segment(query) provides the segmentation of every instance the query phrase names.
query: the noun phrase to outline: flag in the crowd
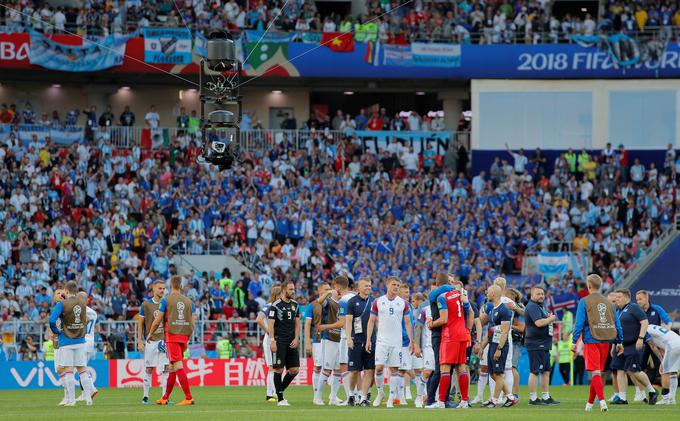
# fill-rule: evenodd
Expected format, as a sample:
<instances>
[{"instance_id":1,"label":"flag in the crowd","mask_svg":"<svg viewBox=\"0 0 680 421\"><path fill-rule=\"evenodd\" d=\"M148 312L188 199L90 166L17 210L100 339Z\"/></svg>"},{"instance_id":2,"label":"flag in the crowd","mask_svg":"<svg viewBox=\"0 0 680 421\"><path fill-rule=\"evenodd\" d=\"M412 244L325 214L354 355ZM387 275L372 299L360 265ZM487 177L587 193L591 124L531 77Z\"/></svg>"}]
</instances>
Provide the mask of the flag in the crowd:
<instances>
[{"instance_id":1,"label":"flag in the crowd","mask_svg":"<svg viewBox=\"0 0 680 421\"><path fill-rule=\"evenodd\" d=\"M566 293L564 294L559 294L550 296L548 305L551 312L556 313L560 311L570 310L571 312L577 306L578 302L578 296L573 293Z\"/></svg>"},{"instance_id":2,"label":"flag in the crowd","mask_svg":"<svg viewBox=\"0 0 680 421\"><path fill-rule=\"evenodd\" d=\"M537 255L538 263L538 269L540 273L548 277L567 272L569 264L569 254L561 252L542 252Z\"/></svg>"},{"instance_id":3,"label":"flag in the crowd","mask_svg":"<svg viewBox=\"0 0 680 421\"><path fill-rule=\"evenodd\" d=\"M322 33L318 32L305 32L301 33L300 38L303 43L310 44L317 44L317 45L321 43L322 35Z\"/></svg>"},{"instance_id":4,"label":"flag in the crowd","mask_svg":"<svg viewBox=\"0 0 680 421\"><path fill-rule=\"evenodd\" d=\"M194 50L195 54L201 57L207 57L207 44L208 40L201 32L197 32L195 37L194 46Z\"/></svg>"},{"instance_id":5,"label":"flag in the crowd","mask_svg":"<svg viewBox=\"0 0 680 421\"><path fill-rule=\"evenodd\" d=\"M327 32L323 34L321 44L326 46L333 51L338 52L353 52L355 48L355 43L354 38L352 33L334 32Z\"/></svg>"},{"instance_id":6,"label":"flag in the crowd","mask_svg":"<svg viewBox=\"0 0 680 421\"><path fill-rule=\"evenodd\" d=\"M298 33L294 32L276 32L261 30L247 30L243 32L245 32L246 38L248 42L255 42L255 43L259 41L271 43L285 43L294 42L298 37Z\"/></svg>"},{"instance_id":7,"label":"flag in the crowd","mask_svg":"<svg viewBox=\"0 0 680 421\"><path fill-rule=\"evenodd\" d=\"M162 64L190 64L192 60L192 39L190 29L182 28L144 28L143 32L144 36L144 60L147 63Z\"/></svg>"},{"instance_id":8,"label":"flag in the crowd","mask_svg":"<svg viewBox=\"0 0 680 421\"><path fill-rule=\"evenodd\" d=\"M381 48L381 42L374 42L370 41L366 43L366 53L365 51L364 61L375 66L379 65L379 56Z\"/></svg>"},{"instance_id":9,"label":"flag in the crowd","mask_svg":"<svg viewBox=\"0 0 680 421\"><path fill-rule=\"evenodd\" d=\"M295 66L288 61L288 43L272 43L262 42L258 44L255 42L248 42L247 46L248 52L248 57L246 69L248 76L253 76L266 74L272 76L299 76L299 72Z\"/></svg>"},{"instance_id":10,"label":"flag in the crowd","mask_svg":"<svg viewBox=\"0 0 680 421\"><path fill-rule=\"evenodd\" d=\"M169 138L170 140L168 129L156 129L144 128L141 132L140 147L147 149L154 149L169 146Z\"/></svg>"}]
</instances>

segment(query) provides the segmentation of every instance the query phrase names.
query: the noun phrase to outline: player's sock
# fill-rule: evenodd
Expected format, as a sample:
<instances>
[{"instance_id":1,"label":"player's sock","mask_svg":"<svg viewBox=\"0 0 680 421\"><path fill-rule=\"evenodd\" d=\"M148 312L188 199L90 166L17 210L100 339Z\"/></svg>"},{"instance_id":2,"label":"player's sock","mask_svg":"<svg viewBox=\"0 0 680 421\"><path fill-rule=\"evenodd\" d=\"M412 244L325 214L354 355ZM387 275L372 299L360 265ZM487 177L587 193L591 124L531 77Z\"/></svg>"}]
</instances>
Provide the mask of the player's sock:
<instances>
[{"instance_id":1,"label":"player's sock","mask_svg":"<svg viewBox=\"0 0 680 421\"><path fill-rule=\"evenodd\" d=\"M281 373L279 372L275 372L274 375L274 381L276 393L279 402L280 401L284 400L283 394Z\"/></svg>"},{"instance_id":2,"label":"player's sock","mask_svg":"<svg viewBox=\"0 0 680 421\"><path fill-rule=\"evenodd\" d=\"M604 401L605 400L604 395L604 389L602 379L600 375L598 374L594 374L591 383L593 385L595 392L596 395L600 401Z\"/></svg>"},{"instance_id":3,"label":"player's sock","mask_svg":"<svg viewBox=\"0 0 680 421\"><path fill-rule=\"evenodd\" d=\"M166 391L169 372L165 370L163 370L161 374L158 376L158 380L161 386L162 390L162 396L164 396ZM149 374L149 380L151 386L152 380L152 374Z\"/></svg>"},{"instance_id":4,"label":"player's sock","mask_svg":"<svg viewBox=\"0 0 680 421\"><path fill-rule=\"evenodd\" d=\"M510 392L507 396L512 396L512 392L514 383L514 378L513 374L512 369L506 369L504 372L504 381L508 388Z\"/></svg>"},{"instance_id":5,"label":"player's sock","mask_svg":"<svg viewBox=\"0 0 680 421\"><path fill-rule=\"evenodd\" d=\"M591 381L589 389L589 397L587 403L591 405L591 407L594 402L596 396L595 387L592 380Z\"/></svg>"},{"instance_id":6,"label":"player's sock","mask_svg":"<svg viewBox=\"0 0 680 421\"><path fill-rule=\"evenodd\" d=\"M315 399L318 400L323 400L323 392L327 382L328 378L328 377L325 373L321 372L317 380L318 384L315 390Z\"/></svg>"},{"instance_id":7,"label":"player's sock","mask_svg":"<svg viewBox=\"0 0 680 421\"><path fill-rule=\"evenodd\" d=\"M451 372L442 372L440 376L439 389L439 395L438 400L441 402L447 402L447 393L449 389L451 381Z\"/></svg>"},{"instance_id":8,"label":"player's sock","mask_svg":"<svg viewBox=\"0 0 680 421\"><path fill-rule=\"evenodd\" d=\"M80 382L83 388L83 392L85 395L85 400L87 401L91 400L91 397L94 391L94 387L93 380L89 372L85 370L85 372L79 374L80 378Z\"/></svg>"},{"instance_id":9,"label":"player's sock","mask_svg":"<svg viewBox=\"0 0 680 421\"><path fill-rule=\"evenodd\" d=\"M64 391L64 401L67 402L69 401L69 395L70 397L69 391L69 387L68 382L66 378L67 374L66 372L62 372L60 375L61 384L62 384Z\"/></svg>"},{"instance_id":10,"label":"player's sock","mask_svg":"<svg viewBox=\"0 0 680 421\"><path fill-rule=\"evenodd\" d=\"M284 377L282 381L282 389L285 391L287 388L295 378L297 374L292 374L289 370Z\"/></svg>"},{"instance_id":11,"label":"player's sock","mask_svg":"<svg viewBox=\"0 0 680 421\"><path fill-rule=\"evenodd\" d=\"M393 401L397 398L399 386L401 382L401 377L397 374L395 374L390 376L389 383L389 401Z\"/></svg>"},{"instance_id":12,"label":"player's sock","mask_svg":"<svg viewBox=\"0 0 680 421\"><path fill-rule=\"evenodd\" d=\"M266 385L267 393L266 391L267 396L272 397L276 395L276 392L273 379L274 377L274 371L270 369L268 372L267 377L267 381ZM315 392L316 390L316 383L315 385ZM317 379L318 381L318 377L317 375Z\"/></svg>"},{"instance_id":13,"label":"player's sock","mask_svg":"<svg viewBox=\"0 0 680 421\"><path fill-rule=\"evenodd\" d=\"M68 401L71 402L75 400L75 380L74 373L72 372L67 372L65 377L67 386L66 385L67 389Z\"/></svg>"},{"instance_id":14,"label":"player's sock","mask_svg":"<svg viewBox=\"0 0 680 421\"><path fill-rule=\"evenodd\" d=\"M376 387L379 391L381 391L383 390L384 382L384 372L378 373L376 370L375 376L374 374Z\"/></svg>"},{"instance_id":15,"label":"player's sock","mask_svg":"<svg viewBox=\"0 0 680 421\"><path fill-rule=\"evenodd\" d=\"M496 382L493 377L493 375L489 374L489 382L488 382L490 390L491 395L494 395L495 391Z\"/></svg>"},{"instance_id":16,"label":"player's sock","mask_svg":"<svg viewBox=\"0 0 680 421\"><path fill-rule=\"evenodd\" d=\"M550 397L550 396L549 392L542 392L542 399L545 400L549 399Z\"/></svg>"},{"instance_id":17,"label":"player's sock","mask_svg":"<svg viewBox=\"0 0 680 421\"><path fill-rule=\"evenodd\" d=\"M332 376L331 391L330 396L330 400L336 400L338 399L337 395L340 387L341 375L337 373L333 373Z\"/></svg>"},{"instance_id":18,"label":"player's sock","mask_svg":"<svg viewBox=\"0 0 680 421\"><path fill-rule=\"evenodd\" d=\"M537 392L530 392L530 401L535 401L537 398Z\"/></svg>"},{"instance_id":19,"label":"player's sock","mask_svg":"<svg viewBox=\"0 0 680 421\"><path fill-rule=\"evenodd\" d=\"M350 372L346 371L342 373L342 381L344 389L346 396L347 400L351 396L350 392L349 377L349 373Z\"/></svg>"},{"instance_id":20,"label":"player's sock","mask_svg":"<svg viewBox=\"0 0 680 421\"><path fill-rule=\"evenodd\" d=\"M465 372L458 375L458 384L461 395L462 402L463 401L468 401L469 399L469 376L467 372Z\"/></svg>"},{"instance_id":21,"label":"player's sock","mask_svg":"<svg viewBox=\"0 0 680 421\"><path fill-rule=\"evenodd\" d=\"M400 372L399 376L398 391L398 399L402 402L406 401L405 400L405 378Z\"/></svg>"},{"instance_id":22,"label":"player's sock","mask_svg":"<svg viewBox=\"0 0 680 421\"><path fill-rule=\"evenodd\" d=\"M152 375L151 373L146 372L144 373L143 384L143 397L144 397L148 398L151 385Z\"/></svg>"},{"instance_id":23,"label":"player's sock","mask_svg":"<svg viewBox=\"0 0 680 421\"><path fill-rule=\"evenodd\" d=\"M618 395L620 399L626 401L627 399L627 392L625 391L621 392L619 392Z\"/></svg>"},{"instance_id":24,"label":"player's sock","mask_svg":"<svg viewBox=\"0 0 680 421\"><path fill-rule=\"evenodd\" d=\"M191 400L192 398L188 378L184 369L185 368L180 368L180 369L176 371L176 376L179 383L184 393L186 401L187 400Z\"/></svg>"},{"instance_id":25,"label":"player's sock","mask_svg":"<svg viewBox=\"0 0 680 421\"><path fill-rule=\"evenodd\" d=\"M487 373L481 373L479 376L477 387L477 391L476 400L480 400L479 401L483 400L484 391L486 387L489 382L489 374Z\"/></svg>"},{"instance_id":26,"label":"player's sock","mask_svg":"<svg viewBox=\"0 0 680 421\"><path fill-rule=\"evenodd\" d=\"M647 384L646 388L648 392L652 393L656 392L655 388L654 387L651 383Z\"/></svg>"},{"instance_id":27,"label":"player's sock","mask_svg":"<svg viewBox=\"0 0 680 421\"><path fill-rule=\"evenodd\" d=\"M418 398L423 396L424 395L425 383L422 377L422 374L418 374L415 381L416 385L416 395Z\"/></svg>"},{"instance_id":28,"label":"player's sock","mask_svg":"<svg viewBox=\"0 0 680 421\"><path fill-rule=\"evenodd\" d=\"M671 376L669 380L669 391L668 395L672 400L675 399L678 387L678 378L676 374L675 376Z\"/></svg>"},{"instance_id":29,"label":"player's sock","mask_svg":"<svg viewBox=\"0 0 680 421\"><path fill-rule=\"evenodd\" d=\"M314 393L315 396L318 386L318 380L320 376L321 373L315 369L314 370L312 374L312 381ZM269 380L269 375L268 378ZM269 391L268 394L269 396Z\"/></svg>"},{"instance_id":30,"label":"player's sock","mask_svg":"<svg viewBox=\"0 0 680 421\"><path fill-rule=\"evenodd\" d=\"M168 375L168 378L166 383L166 387L165 391L163 395L163 399L168 399L172 392L173 388L174 388L177 376L175 371L171 371Z\"/></svg>"}]
</instances>

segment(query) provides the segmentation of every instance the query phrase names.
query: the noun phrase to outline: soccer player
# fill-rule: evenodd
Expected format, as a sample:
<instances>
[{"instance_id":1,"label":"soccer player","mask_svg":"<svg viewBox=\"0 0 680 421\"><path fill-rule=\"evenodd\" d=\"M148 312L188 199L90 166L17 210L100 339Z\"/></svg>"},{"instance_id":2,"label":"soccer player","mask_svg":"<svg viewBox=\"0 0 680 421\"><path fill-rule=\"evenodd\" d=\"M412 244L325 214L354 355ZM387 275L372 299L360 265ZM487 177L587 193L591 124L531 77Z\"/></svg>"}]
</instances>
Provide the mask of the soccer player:
<instances>
[{"instance_id":1,"label":"soccer player","mask_svg":"<svg viewBox=\"0 0 680 421\"><path fill-rule=\"evenodd\" d=\"M185 399L175 405L182 406L194 405L194 401L190 389L188 378L183 366L183 356L194 328L194 320L193 316L194 306L191 300L181 293L181 276L175 275L170 278L171 293L161 299L156 315L148 331L155 333L160 326L164 323L165 340L168 357L170 365L166 388L162 398L155 402L160 405L168 405L169 398L177 380L185 394ZM152 346L153 333L146 338L146 347Z\"/></svg>"},{"instance_id":2,"label":"soccer player","mask_svg":"<svg viewBox=\"0 0 680 421\"><path fill-rule=\"evenodd\" d=\"M98 316L95 310L88 306L86 309L88 322L87 323L86 333L85 337L86 341L87 361L94 359L96 354L95 343L95 333L97 330L97 326ZM75 401L86 401L85 397L82 379L80 381L81 395ZM87 302L87 294L82 291L77 294L77 297ZM99 393L93 383L93 390L91 398L93 398Z\"/></svg>"},{"instance_id":3,"label":"soccer player","mask_svg":"<svg viewBox=\"0 0 680 421\"><path fill-rule=\"evenodd\" d=\"M549 381L551 366L550 356L553 340L553 324L556 320L556 316L546 312L544 307L545 291L542 286L536 285L531 290L531 298L525 309L525 320L526 326L525 345L529 355L530 369L529 381L530 405L559 405L557 401L553 400L549 392ZM537 388L539 377L542 391L541 400L538 399Z\"/></svg>"},{"instance_id":4,"label":"soccer player","mask_svg":"<svg viewBox=\"0 0 680 421\"><path fill-rule=\"evenodd\" d=\"M412 366L412 357L410 349L411 341L406 331L405 321L402 321L402 340L401 361L398 373L401 384L398 391L398 396L394 403L396 404L407 405L407 400L412 398L410 387L410 379L413 375ZM414 314L414 310L410 303L410 294L409 285L402 283L399 290L399 295L407 304L409 308L409 312L412 316ZM415 317L410 317L412 332L415 326Z\"/></svg>"},{"instance_id":5,"label":"soccer player","mask_svg":"<svg viewBox=\"0 0 680 421\"><path fill-rule=\"evenodd\" d=\"M331 288L327 283L323 282L317 286L318 299L311 302L307 308L307 312L305 320L305 346L307 355L312 355L314 368L312 378L314 398L319 387L323 387L320 382L323 360L323 351L321 341L322 332L318 329L323 320L324 307L323 303L331 293Z\"/></svg>"},{"instance_id":6,"label":"soccer player","mask_svg":"<svg viewBox=\"0 0 680 421\"><path fill-rule=\"evenodd\" d=\"M165 281L158 279L151 283L152 297L148 300L144 301L140 307L139 317L137 325L138 337L138 351L144 355L145 372L143 386L143 395L142 404L148 404L149 400L149 392L152 382L152 375L154 370L159 368L163 371L159 376L159 381L162 388L162 396L164 396L167 382L167 378L169 370L169 362L164 341L165 335L163 324L159 325L155 331L150 330L151 326L158 315L159 307L165 293L166 287ZM148 346L144 346L147 340L149 341Z\"/></svg>"},{"instance_id":7,"label":"soccer player","mask_svg":"<svg viewBox=\"0 0 680 421\"><path fill-rule=\"evenodd\" d=\"M322 362L322 370L313 403L316 405L324 405L323 394L328 379L331 378L331 391L329 399L329 405L338 406L345 406L347 403L338 399L337 394L340 387L341 379L340 362L340 329L341 325L338 319L340 304L339 302L340 296L336 288L329 290L329 293L321 295L317 301L323 306L322 315L322 322L317 329L321 334Z\"/></svg>"},{"instance_id":8,"label":"soccer player","mask_svg":"<svg viewBox=\"0 0 680 421\"><path fill-rule=\"evenodd\" d=\"M493 326L493 333L484 340L484 349L488 344L488 351L487 360L495 382L492 399L484 405L491 409L498 405L501 391L507 396L507 401L503 406L509 407L517 404L517 399L512 395L510 387L505 381L506 375L506 366L508 363L508 354L510 350L509 342L510 326L512 318L512 313L502 301L502 288L494 283L487 291L487 297L493 306L489 315L489 321Z\"/></svg>"},{"instance_id":9,"label":"soccer player","mask_svg":"<svg viewBox=\"0 0 680 421\"><path fill-rule=\"evenodd\" d=\"M431 310L428 302L423 294L418 293L414 295L413 302L415 307L418 311L419 316L415 328L414 353L413 366L416 376L416 395L415 404L416 408L422 408L424 403L423 400L426 390L427 382L434 369L435 360L432 345L431 330L428 326L432 319Z\"/></svg>"},{"instance_id":10,"label":"soccer player","mask_svg":"<svg viewBox=\"0 0 680 421\"><path fill-rule=\"evenodd\" d=\"M87 358L85 339L87 321L87 302L81 298L76 297L78 290L77 284L70 280L65 287L66 299L57 302L52 311L49 320L50 328L54 334L58 334L58 346L60 350L59 363L64 369L62 378L64 382L67 395L67 401L64 406L75 406L75 379L73 369L77 370L82 381L87 405L92 405L92 396L94 389L92 378L87 370L86 364ZM57 320L61 319L61 331L57 325Z\"/></svg>"},{"instance_id":11,"label":"soccer player","mask_svg":"<svg viewBox=\"0 0 680 421\"><path fill-rule=\"evenodd\" d=\"M663 389L662 398L656 405L676 405L676 394L678 386L678 373L680 370L680 336L668 328L652 324L647 326L647 333L649 338L648 343L661 357L660 373L662 374L662 382L666 384L666 388Z\"/></svg>"},{"instance_id":12,"label":"soccer player","mask_svg":"<svg viewBox=\"0 0 680 421\"><path fill-rule=\"evenodd\" d=\"M644 345L648 324L647 316L640 306L631 302L631 292L627 289L618 289L617 303L619 308L619 319L622 329L623 338L622 343L617 344L616 352L619 356L623 355L625 373L621 371L617 372L617 377L619 385L619 395L622 402L626 402L626 394L627 382L626 373L644 387L649 393L648 401L649 405L654 405L657 399L658 393L652 385L646 373L641 370L641 357Z\"/></svg>"},{"instance_id":13,"label":"soccer player","mask_svg":"<svg viewBox=\"0 0 680 421\"><path fill-rule=\"evenodd\" d=\"M387 293L374 301L371 308L371 314L367 328L367 337L372 337L377 322L377 331L375 351L375 380L378 394L373 403L373 407L379 407L385 396L383 391L384 379L384 368L388 367L390 371L390 387L387 407L392 408L398 392L400 380L397 375L400 364L400 355L402 348L402 323L405 323L410 344L409 352L413 351L412 333L408 303L398 296L401 282L398 278L391 276L386 281ZM373 352L373 345L371 341L367 341L365 347L367 352Z\"/></svg>"},{"instance_id":14,"label":"soccer player","mask_svg":"<svg viewBox=\"0 0 680 421\"><path fill-rule=\"evenodd\" d=\"M349 356L349 351L347 343L347 334L345 321L348 301L357 294L350 289L349 280L346 276L338 276L335 280L333 285L340 297L339 306L338 323L341 323L339 350L339 371L341 375L343 385L347 399L346 403L349 405L354 405L354 390L350 389L348 364Z\"/></svg>"},{"instance_id":15,"label":"soccer player","mask_svg":"<svg viewBox=\"0 0 680 421\"><path fill-rule=\"evenodd\" d=\"M601 293L602 278L598 275L592 274L587 276L586 283L589 294L579 301L574 326L574 331L572 339L572 352L576 352L578 339L583 335L585 367L591 374L589 397L585 407L585 411L592 411L595 396L599 399L601 412L606 412L608 408L604 396L604 387L601 375L607 358L611 341L621 342L622 338L621 325L615 316L611 303Z\"/></svg>"},{"instance_id":16,"label":"soccer player","mask_svg":"<svg viewBox=\"0 0 680 421\"><path fill-rule=\"evenodd\" d=\"M432 406L435 402L440 379L440 367L439 358L442 327L436 327L431 329L431 338L434 356L435 360L434 365L434 370L427 383L427 399L426 406ZM440 273L436 275L435 284L442 284L429 293L428 298L431 311L431 318L434 322L439 319L439 310L437 302L437 298L442 294L455 289L450 283L451 280L447 273Z\"/></svg>"},{"instance_id":17,"label":"soccer player","mask_svg":"<svg viewBox=\"0 0 680 421\"><path fill-rule=\"evenodd\" d=\"M281 288L278 284L271 287L268 300L264 307L259 311L256 318L256 322L264 332L262 347L266 365L267 365L268 369L266 384L266 396L265 400L268 402L275 402L277 401L275 397L276 392L274 383L273 356L270 347L271 336L267 320L269 308L270 308L272 303L280 298L281 292Z\"/></svg>"},{"instance_id":18,"label":"soccer player","mask_svg":"<svg viewBox=\"0 0 680 421\"><path fill-rule=\"evenodd\" d=\"M643 310L647 315L649 324L660 326L670 330L672 325L672 321L663 308L658 305L650 303L649 293L644 290L639 290L636 294L636 302ZM655 353L651 351L651 347L645 344L642 354L641 365L642 371L647 371L649 366L649 360L651 357L653 364L653 372L659 370L660 366L660 362ZM643 389L636 387L635 401L641 401L645 399L645 394Z\"/></svg>"},{"instance_id":19,"label":"soccer player","mask_svg":"<svg viewBox=\"0 0 680 421\"><path fill-rule=\"evenodd\" d=\"M439 296L437 299L439 311L439 319L429 323L429 328L442 327L442 339L439 356L440 368L439 399L431 408L445 408L445 403L447 399L451 381L451 367L455 368L458 375L458 382L461 395L461 401L457 408L469 408L468 397L469 380L466 367L469 332L466 325L466 316L470 308L467 296L462 294L460 290L456 289ZM443 278L437 277L437 286L443 285Z\"/></svg>"},{"instance_id":20,"label":"soccer player","mask_svg":"<svg viewBox=\"0 0 680 421\"><path fill-rule=\"evenodd\" d=\"M282 293L280 298L273 302L269 310L269 331L273 336L270 346L274 359L274 382L279 406L291 406L284 398L284 391L294 379L298 373L300 364L299 352L298 348L301 325L300 321L301 317L298 303L293 300L295 293L295 285L293 281L285 281L282 286ZM282 373L285 367L287 373L282 380Z\"/></svg>"},{"instance_id":21,"label":"soccer player","mask_svg":"<svg viewBox=\"0 0 680 421\"><path fill-rule=\"evenodd\" d=\"M373 298L371 294L371 279L362 276L358 283L358 293L347 302L345 318L345 328L347 332L347 343L349 351L350 390L354 390L355 386L360 385L360 396L355 399L356 405L365 407L369 406L368 395L374 377L375 361L374 354L366 352L366 344L369 340L374 344L376 339L375 334L369 339L366 335Z\"/></svg>"},{"instance_id":22,"label":"soccer player","mask_svg":"<svg viewBox=\"0 0 680 421\"><path fill-rule=\"evenodd\" d=\"M623 370L623 360L619 358L618 354L616 352L616 344L614 343L607 355L604 371L611 371L612 383L614 394L610 400L610 403L615 403L620 400L617 378L617 370ZM610 290L607 295L607 299L611 304L614 311L614 316L618 321L619 315L619 309L617 305L617 298L618 294L615 290ZM606 379L606 375L603 372L602 377Z\"/></svg>"},{"instance_id":23,"label":"soccer player","mask_svg":"<svg viewBox=\"0 0 680 421\"><path fill-rule=\"evenodd\" d=\"M68 386L65 377L64 368L61 363L59 346L58 341L58 334L53 333L51 329L48 329L48 333L51 341L52 341L54 349L54 366L56 372L60 378L62 386L64 389L64 394L63 399L59 402L58 406L64 406L69 400L69 395L66 390ZM65 290L59 289L55 289L52 301L53 305L55 305L59 302L63 302L67 295ZM61 331L61 319L56 320L57 329Z\"/></svg>"}]
</instances>

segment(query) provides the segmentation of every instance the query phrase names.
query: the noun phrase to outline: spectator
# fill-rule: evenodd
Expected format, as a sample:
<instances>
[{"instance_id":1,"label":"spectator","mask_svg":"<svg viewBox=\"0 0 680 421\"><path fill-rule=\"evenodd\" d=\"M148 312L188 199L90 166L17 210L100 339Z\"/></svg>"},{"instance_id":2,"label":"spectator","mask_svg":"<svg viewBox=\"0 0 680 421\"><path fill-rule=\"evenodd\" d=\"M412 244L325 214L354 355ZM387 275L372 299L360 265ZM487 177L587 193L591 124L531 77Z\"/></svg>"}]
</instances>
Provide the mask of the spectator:
<instances>
[{"instance_id":1,"label":"spectator","mask_svg":"<svg viewBox=\"0 0 680 421\"><path fill-rule=\"evenodd\" d=\"M147 127L151 129L155 129L158 128L160 120L160 116L159 115L156 111L155 105L151 105L149 110L145 116L145 120Z\"/></svg>"}]
</instances>

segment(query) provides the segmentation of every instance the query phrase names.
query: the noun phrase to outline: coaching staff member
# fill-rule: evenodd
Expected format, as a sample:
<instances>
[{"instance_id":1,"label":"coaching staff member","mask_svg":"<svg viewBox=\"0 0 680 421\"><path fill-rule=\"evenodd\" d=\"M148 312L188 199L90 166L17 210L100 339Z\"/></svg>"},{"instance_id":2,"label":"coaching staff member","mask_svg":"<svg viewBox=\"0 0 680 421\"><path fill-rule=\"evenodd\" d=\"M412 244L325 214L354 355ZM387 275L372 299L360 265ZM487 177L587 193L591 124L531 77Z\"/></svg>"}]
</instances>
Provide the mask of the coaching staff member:
<instances>
[{"instance_id":1,"label":"coaching staff member","mask_svg":"<svg viewBox=\"0 0 680 421\"><path fill-rule=\"evenodd\" d=\"M546 313L544 306L545 292L542 286L534 286L531 291L530 300L525 309L525 346L528 352L530 364L529 389L530 393L529 405L556 405L560 403L553 400L549 393L549 389L551 365L550 352L553 340L553 324L556 320L556 315ZM540 400L537 396L537 387L539 376L542 393Z\"/></svg>"}]
</instances>

